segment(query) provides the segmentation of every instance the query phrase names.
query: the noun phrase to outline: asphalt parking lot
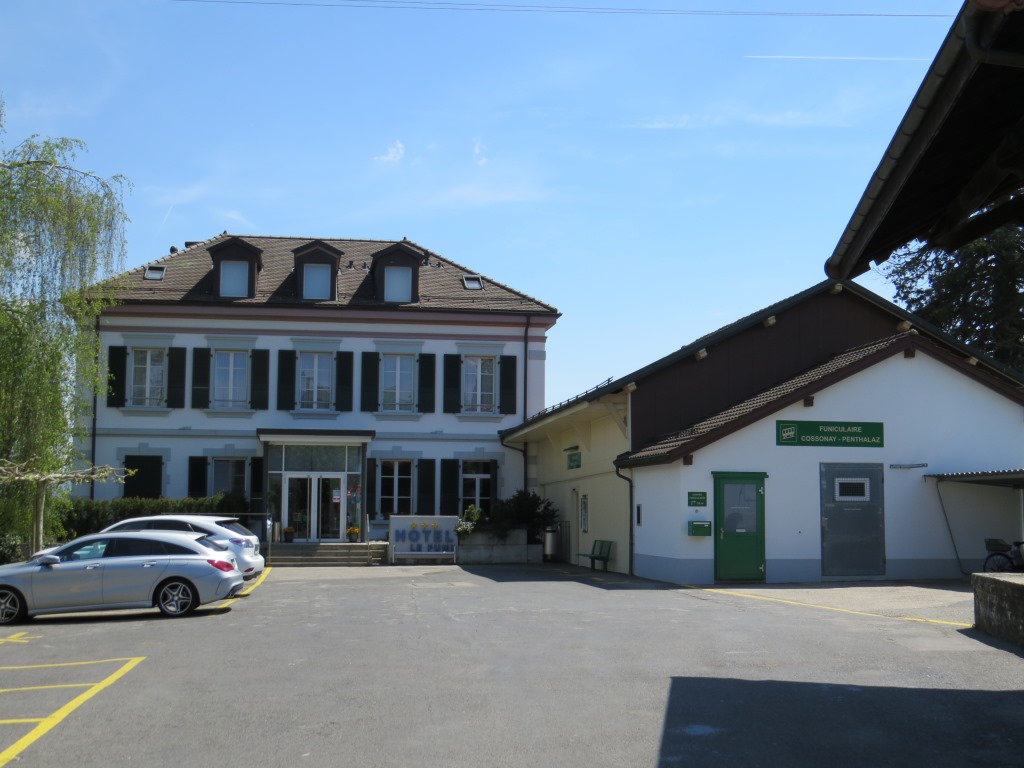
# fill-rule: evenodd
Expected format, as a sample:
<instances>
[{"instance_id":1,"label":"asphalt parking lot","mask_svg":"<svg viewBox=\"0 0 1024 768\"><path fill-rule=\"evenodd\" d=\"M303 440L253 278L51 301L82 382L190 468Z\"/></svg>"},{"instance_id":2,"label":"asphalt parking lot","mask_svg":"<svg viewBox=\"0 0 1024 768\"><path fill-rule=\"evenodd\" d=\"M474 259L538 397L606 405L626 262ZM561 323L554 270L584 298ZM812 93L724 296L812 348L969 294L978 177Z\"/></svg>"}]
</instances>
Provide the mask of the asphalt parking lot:
<instances>
[{"instance_id":1,"label":"asphalt parking lot","mask_svg":"<svg viewBox=\"0 0 1024 768\"><path fill-rule=\"evenodd\" d=\"M688 589L558 564L531 566L412 566L340 569L275 568L243 598L209 607L186 619L165 619L150 611L51 617L0 629L0 765L53 765L74 757L75 767L110 766L420 766L719 766L725 761L751 766L1022 765L1024 757L1024 653L973 630L973 596L968 583L746 586Z\"/></svg>"}]
</instances>

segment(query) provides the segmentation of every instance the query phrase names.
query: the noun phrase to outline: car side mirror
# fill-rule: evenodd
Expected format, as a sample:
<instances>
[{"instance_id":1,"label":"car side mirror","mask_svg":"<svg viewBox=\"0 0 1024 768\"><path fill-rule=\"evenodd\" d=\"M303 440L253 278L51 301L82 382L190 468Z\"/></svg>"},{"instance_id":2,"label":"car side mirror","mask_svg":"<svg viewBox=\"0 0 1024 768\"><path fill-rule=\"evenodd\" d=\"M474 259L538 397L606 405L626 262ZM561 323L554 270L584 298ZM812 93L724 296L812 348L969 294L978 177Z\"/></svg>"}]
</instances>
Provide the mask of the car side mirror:
<instances>
[{"instance_id":1,"label":"car side mirror","mask_svg":"<svg viewBox=\"0 0 1024 768\"><path fill-rule=\"evenodd\" d=\"M52 565L57 564L61 562L59 557L55 555L48 554L42 555L39 559L39 563L42 565Z\"/></svg>"}]
</instances>

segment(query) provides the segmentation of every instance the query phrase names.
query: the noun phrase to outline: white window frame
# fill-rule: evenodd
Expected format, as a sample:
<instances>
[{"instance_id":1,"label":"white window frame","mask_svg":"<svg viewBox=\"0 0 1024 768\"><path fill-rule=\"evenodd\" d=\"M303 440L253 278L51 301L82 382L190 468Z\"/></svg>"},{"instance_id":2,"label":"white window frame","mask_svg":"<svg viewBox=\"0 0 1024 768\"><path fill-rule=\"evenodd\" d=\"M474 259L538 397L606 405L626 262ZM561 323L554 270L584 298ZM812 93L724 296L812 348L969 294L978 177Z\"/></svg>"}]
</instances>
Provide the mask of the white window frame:
<instances>
[{"instance_id":1,"label":"white window frame","mask_svg":"<svg viewBox=\"0 0 1024 768\"><path fill-rule=\"evenodd\" d=\"M212 459L212 476L211 489L213 494L222 493L228 494L236 491L242 495L247 497L247 460L243 458L216 458ZM235 488L235 481L241 479L240 487Z\"/></svg>"},{"instance_id":2,"label":"white window frame","mask_svg":"<svg viewBox=\"0 0 1024 768\"><path fill-rule=\"evenodd\" d=\"M496 356L488 355L463 355L460 393L462 412L467 413L495 414L498 410L498 360Z\"/></svg>"},{"instance_id":3,"label":"white window frame","mask_svg":"<svg viewBox=\"0 0 1024 768\"><path fill-rule=\"evenodd\" d=\"M250 265L249 261L225 260L220 263L220 297L240 298L249 296L249 273Z\"/></svg>"},{"instance_id":4,"label":"white window frame","mask_svg":"<svg viewBox=\"0 0 1024 768\"><path fill-rule=\"evenodd\" d=\"M167 368L167 348L133 347L131 351L131 373L129 405L136 407L163 407L166 403ZM143 381L139 381L140 368L144 372L142 376ZM139 355L145 356L140 367ZM160 355L160 360L155 362L153 357Z\"/></svg>"},{"instance_id":5,"label":"white window frame","mask_svg":"<svg viewBox=\"0 0 1024 768\"><path fill-rule=\"evenodd\" d=\"M834 501L855 502L870 501L871 495L871 488L870 479L865 477L837 477L834 481ZM864 493L856 495L843 495L840 490L842 485L847 483L862 484Z\"/></svg>"},{"instance_id":6,"label":"white window frame","mask_svg":"<svg viewBox=\"0 0 1024 768\"><path fill-rule=\"evenodd\" d=\"M381 411L389 413L407 413L414 412L416 408L416 358L415 354L381 352L379 375L380 385L379 401Z\"/></svg>"},{"instance_id":7,"label":"white window frame","mask_svg":"<svg viewBox=\"0 0 1024 768\"><path fill-rule=\"evenodd\" d=\"M472 504L490 514L490 503L494 489L490 487L492 480L489 461L463 460L460 465L461 483L461 509L465 509ZM470 471L475 469L479 471Z\"/></svg>"},{"instance_id":8,"label":"white window frame","mask_svg":"<svg viewBox=\"0 0 1024 768\"><path fill-rule=\"evenodd\" d=\"M315 350L298 350L296 369L296 409L308 411L331 411L334 400L334 355L330 352ZM305 382L313 382L308 388ZM307 390L311 395L306 397Z\"/></svg>"},{"instance_id":9,"label":"white window frame","mask_svg":"<svg viewBox=\"0 0 1024 768\"><path fill-rule=\"evenodd\" d=\"M318 300L327 300L331 298L331 283L332 268L329 264L317 263L307 263L302 265L303 271L303 299Z\"/></svg>"},{"instance_id":10,"label":"white window frame","mask_svg":"<svg viewBox=\"0 0 1024 768\"><path fill-rule=\"evenodd\" d=\"M212 358L210 407L214 409L233 410L248 409L250 405L250 354L249 350L214 349ZM222 371L226 371L227 379L223 384L219 378Z\"/></svg>"},{"instance_id":11,"label":"white window frame","mask_svg":"<svg viewBox=\"0 0 1024 768\"><path fill-rule=\"evenodd\" d=\"M409 459L380 459L379 464L379 474L380 490L378 498L381 517L385 519L393 514L400 515L415 514L413 494L414 482L413 469L413 461ZM407 495L400 492L403 479L407 481L409 490ZM404 506L408 511L393 511ZM391 493L385 493L385 487L390 487Z\"/></svg>"},{"instance_id":12,"label":"white window frame","mask_svg":"<svg viewBox=\"0 0 1024 768\"><path fill-rule=\"evenodd\" d=\"M412 295L413 277L412 268L407 266L386 266L384 277L384 301L395 303L407 303L412 301Z\"/></svg>"}]
</instances>

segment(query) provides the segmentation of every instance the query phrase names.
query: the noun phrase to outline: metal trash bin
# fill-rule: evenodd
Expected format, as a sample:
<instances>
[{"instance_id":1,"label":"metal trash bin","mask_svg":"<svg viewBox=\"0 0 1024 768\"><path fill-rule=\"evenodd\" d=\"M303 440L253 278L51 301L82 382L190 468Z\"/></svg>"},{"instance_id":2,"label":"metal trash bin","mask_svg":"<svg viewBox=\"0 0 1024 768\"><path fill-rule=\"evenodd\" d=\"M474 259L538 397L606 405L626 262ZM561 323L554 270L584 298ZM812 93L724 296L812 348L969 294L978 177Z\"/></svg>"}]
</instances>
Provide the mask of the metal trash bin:
<instances>
[{"instance_id":1,"label":"metal trash bin","mask_svg":"<svg viewBox=\"0 0 1024 768\"><path fill-rule=\"evenodd\" d=\"M551 526L544 530L543 549L543 558L545 562L550 562L554 560L557 553L558 528Z\"/></svg>"}]
</instances>

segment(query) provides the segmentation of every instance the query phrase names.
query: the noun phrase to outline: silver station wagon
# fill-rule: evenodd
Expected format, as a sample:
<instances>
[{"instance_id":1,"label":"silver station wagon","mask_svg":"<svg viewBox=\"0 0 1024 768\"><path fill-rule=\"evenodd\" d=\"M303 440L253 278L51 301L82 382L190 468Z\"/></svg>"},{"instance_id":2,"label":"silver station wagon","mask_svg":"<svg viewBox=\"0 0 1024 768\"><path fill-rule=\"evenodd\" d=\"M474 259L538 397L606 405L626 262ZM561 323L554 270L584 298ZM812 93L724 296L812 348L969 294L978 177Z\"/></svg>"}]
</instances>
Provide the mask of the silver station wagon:
<instances>
[{"instance_id":1,"label":"silver station wagon","mask_svg":"<svg viewBox=\"0 0 1024 768\"><path fill-rule=\"evenodd\" d=\"M44 551L25 562L0 566L0 626L44 614L157 607L165 616L176 617L187 615L200 605L234 596L245 584L231 551L202 535L148 530L143 533L102 533L81 537L61 546Z\"/></svg>"}]
</instances>

